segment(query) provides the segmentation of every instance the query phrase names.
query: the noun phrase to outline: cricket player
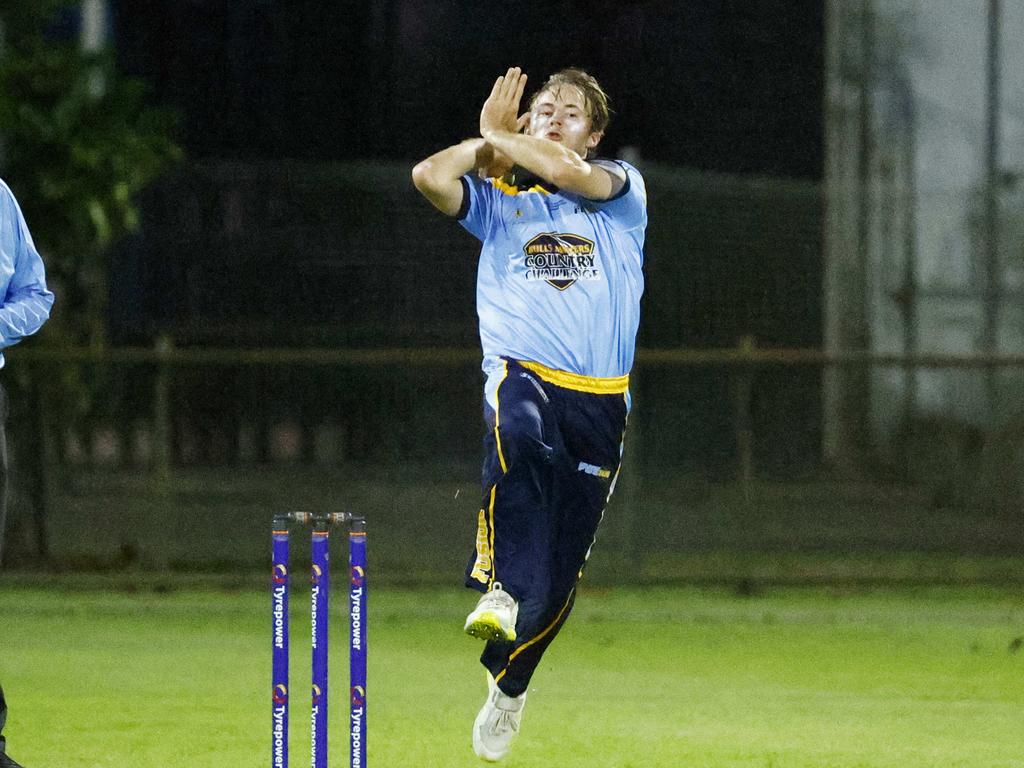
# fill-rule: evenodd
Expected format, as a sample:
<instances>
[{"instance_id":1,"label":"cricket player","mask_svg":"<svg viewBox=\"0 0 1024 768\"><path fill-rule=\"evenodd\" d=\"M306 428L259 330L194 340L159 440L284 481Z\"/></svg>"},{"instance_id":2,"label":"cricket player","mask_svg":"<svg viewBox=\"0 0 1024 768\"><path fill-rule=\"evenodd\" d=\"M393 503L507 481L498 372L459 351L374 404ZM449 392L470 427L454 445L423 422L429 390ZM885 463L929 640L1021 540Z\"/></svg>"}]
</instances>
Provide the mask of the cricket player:
<instances>
[{"instance_id":1,"label":"cricket player","mask_svg":"<svg viewBox=\"0 0 1024 768\"><path fill-rule=\"evenodd\" d=\"M608 98L595 78L575 68L553 74L532 97L528 111L518 115L527 77L517 67L497 79L480 115L480 137L449 147L420 162L413 170L414 185L440 211L455 218L482 242L477 281L477 304L484 370L485 459L475 548L466 570L466 585L483 593L464 625L467 632L487 641L481 660L488 672L488 696L473 725L473 747L479 757L495 762L505 756L519 730L530 679L572 609L579 580L617 477L630 398L627 379L633 363L641 297L644 235L647 221L645 184L638 170L628 163L593 158L609 121Z\"/></svg>"},{"instance_id":2,"label":"cricket player","mask_svg":"<svg viewBox=\"0 0 1024 768\"><path fill-rule=\"evenodd\" d=\"M0 309L0 370L4 364L3 350L39 330L48 318L53 301L53 294L47 290L43 263L36 249L24 218L13 194L7 185L0 179ZM6 392L0 382L0 566L3 562L3 547L7 499L8 471L6 439L6 421L8 413L8 402ZM6 752L6 743L2 733L7 717L7 707L2 688L0 686L0 768L21 768Z\"/></svg>"}]
</instances>

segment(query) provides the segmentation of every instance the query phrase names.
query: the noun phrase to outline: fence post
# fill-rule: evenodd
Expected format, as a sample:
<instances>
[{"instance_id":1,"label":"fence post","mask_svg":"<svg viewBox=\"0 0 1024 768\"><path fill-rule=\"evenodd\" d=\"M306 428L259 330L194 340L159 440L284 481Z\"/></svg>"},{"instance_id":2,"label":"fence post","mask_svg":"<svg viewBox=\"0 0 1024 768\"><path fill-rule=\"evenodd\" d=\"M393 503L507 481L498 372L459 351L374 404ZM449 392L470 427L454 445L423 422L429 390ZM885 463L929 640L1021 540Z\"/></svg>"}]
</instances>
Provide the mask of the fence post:
<instances>
[{"instance_id":1,"label":"fence post","mask_svg":"<svg viewBox=\"0 0 1024 768\"><path fill-rule=\"evenodd\" d=\"M36 542L37 564L47 564L50 559L50 544L48 532L49 495L51 473L49 443L49 420L41 384L48 377L39 373L30 361L23 369L20 384L26 396L28 409L27 418L27 429L20 430L24 443L24 449L20 453L19 470L23 469L28 480L27 485L28 499ZM4 532L0 527L0 543L1 546ZM0 515L1 528L4 516ZM57 375L54 380L61 381Z\"/></svg>"},{"instance_id":2,"label":"fence post","mask_svg":"<svg viewBox=\"0 0 1024 768\"><path fill-rule=\"evenodd\" d=\"M173 349L172 337L164 333L157 336L155 343L155 350L157 358L154 389L153 424L153 474L158 483L166 482L170 475L170 405L169 401L170 367L168 359Z\"/></svg>"},{"instance_id":3,"label":"fence post","mask_svg":"<svg viewBox=\"0 0 1024 768\"><path fill-rule=\"evenodd\" d=\"M755 350L755 338L751 335L745 335L740 338L738 348L740 355L740 362L736 375L734 387L734 414L736 431L735 436L738 454L740 482L745 504L751 503L751 485L753 480L754 468L751 404L752 394L752 364L749 358Z\"/></svg>"}]
</instances>

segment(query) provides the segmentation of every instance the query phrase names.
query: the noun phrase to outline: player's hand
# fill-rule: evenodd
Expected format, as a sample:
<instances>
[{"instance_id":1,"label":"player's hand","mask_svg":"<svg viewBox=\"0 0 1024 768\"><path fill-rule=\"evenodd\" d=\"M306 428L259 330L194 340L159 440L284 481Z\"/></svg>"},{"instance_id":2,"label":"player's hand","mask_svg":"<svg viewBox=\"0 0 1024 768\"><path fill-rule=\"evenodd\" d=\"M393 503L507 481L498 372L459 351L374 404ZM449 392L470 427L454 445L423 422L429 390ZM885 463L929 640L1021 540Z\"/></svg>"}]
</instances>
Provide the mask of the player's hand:
<instances>
[{"instance_id":1,"label":"player's hand","mask_svg":"<svg viewBox=\"0 0 1024 768\"><path fill-rule=\"evenodd\" d=\"M528 122L528 114L519 117L519 108L526 85L527 77L517 66L509 69L505 75L497 78L490 94L483 106L480 116L480 125L481 137L490 131L501 130L517 133Z\"/></svg>"},{"instance_id":2,"label":"player's hand","mask_svg":"<svg viewBox=\"0 0 1024 768\"><path fill-rule=\"evenodd\" d=\"M512 169L514 162L508 157L488 144L485 144L477 154L477 173L480 179L484 179L493 177L497 178L502 176Z\"/></svg>"}]
</instances>

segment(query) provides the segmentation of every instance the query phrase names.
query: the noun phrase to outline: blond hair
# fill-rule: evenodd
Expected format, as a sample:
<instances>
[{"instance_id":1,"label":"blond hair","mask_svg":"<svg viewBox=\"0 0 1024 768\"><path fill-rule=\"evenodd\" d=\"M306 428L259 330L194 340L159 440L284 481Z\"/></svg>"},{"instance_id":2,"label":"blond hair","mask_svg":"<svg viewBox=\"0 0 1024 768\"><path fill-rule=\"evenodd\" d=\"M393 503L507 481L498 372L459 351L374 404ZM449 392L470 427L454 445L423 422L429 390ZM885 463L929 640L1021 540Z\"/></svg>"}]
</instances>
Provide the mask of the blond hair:
<instances>
[{"instance_id":1,"label":"blond hair","mask_svg":"<svg viewBox=\"0 0 1024 768\"><path fill-rule=\"evenodd\" d=\"M609 122L611 112L608 101L608 96L595 78L581 69L575 68L567 68L551 75L533 96L530 103L531 112L538 97L547 90L557 94L559 89L565 86L571 86L579 90L584 100L584 106L591 120L591 131L600 133L604 132Z\"/></svg>"}]
</instances>

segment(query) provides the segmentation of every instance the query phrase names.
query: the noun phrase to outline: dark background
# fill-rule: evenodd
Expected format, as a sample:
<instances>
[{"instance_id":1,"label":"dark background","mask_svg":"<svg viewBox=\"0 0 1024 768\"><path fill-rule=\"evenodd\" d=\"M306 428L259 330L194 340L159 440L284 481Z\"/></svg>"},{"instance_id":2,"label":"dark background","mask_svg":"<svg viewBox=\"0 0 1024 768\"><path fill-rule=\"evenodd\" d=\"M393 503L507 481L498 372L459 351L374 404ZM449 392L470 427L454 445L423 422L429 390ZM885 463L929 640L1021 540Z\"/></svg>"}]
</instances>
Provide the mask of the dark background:
<instances>
[{"instance_id":1,"label":"dark background","mask_svg":"<svg viewBox=\"0 0 1024 768\"><path fill-rule=\"evenodd\" d=\"M143 229L116 257L110 334L116 343L150 345L156 333L170 334L177 346L354 348L456 347L472 351L479 344L473 298L478 242L436 211L413 190L408 173L416 160L476 133L479 110L496 76L517 64L530 75L530 95L552 71L575 64L595 74L610 95L614 114L601 151L612 156L628 145L639 150L648 191L650 221L645 252L646 285L638 344L643 348L724 348L752 335L759 346L814 347L821 342L821 229L823 13L821 0L682 2L516 2L264 0L168 0L144 3L114 2L112 30L120 68L151 83L154 98L182 112L181 140L191 160L143 200ZM404 429L386 431L369 416L382 411L381 390L330 374L323 385L278 381L281 390L250 389L246 376L225 376L212 396L208 376L182 385L181 402L220 420L244 402L274 402L319 419L335 405L359 456L436 452L434 414L466 412L464 437L451 443L475 454L477 375L469 370L467 392L453 392L440 405L429 377L386 396L402 413L387 416ZM722 369L639 368L635 386L648 466L663 461L731 477L737 456L730 375ZM816 465L820 452L820 373L812 369L759 374L752 390L757 460L764 470L789 475ZM411 425L431 425L418 438Z\"/></svg>"},{"instance_id":2,"label":"dark background","mask_svg":"<svg viewBox=\"0 0 1024 768\"><path fill-rule=\"evenodd\" d=\"M332 2L321 0L166 0L141 3L113 2L113 25L120 67L151 82L158 100L174 105L184 114L184 144L194 157L243 158L277 157L330 160L418 158L474 133L478 111L495 77L513 64L524 68L534 89L553 71L572 64L587 69L606 86L615 114L602 150L612 155L623 145L636 145L646 159L693 168L818 179L822 168L822 99L823 15L821 0L721 0L717 2L566 2L452 2L448 0L379 0Z\"/></svg>"}]
</instances>

